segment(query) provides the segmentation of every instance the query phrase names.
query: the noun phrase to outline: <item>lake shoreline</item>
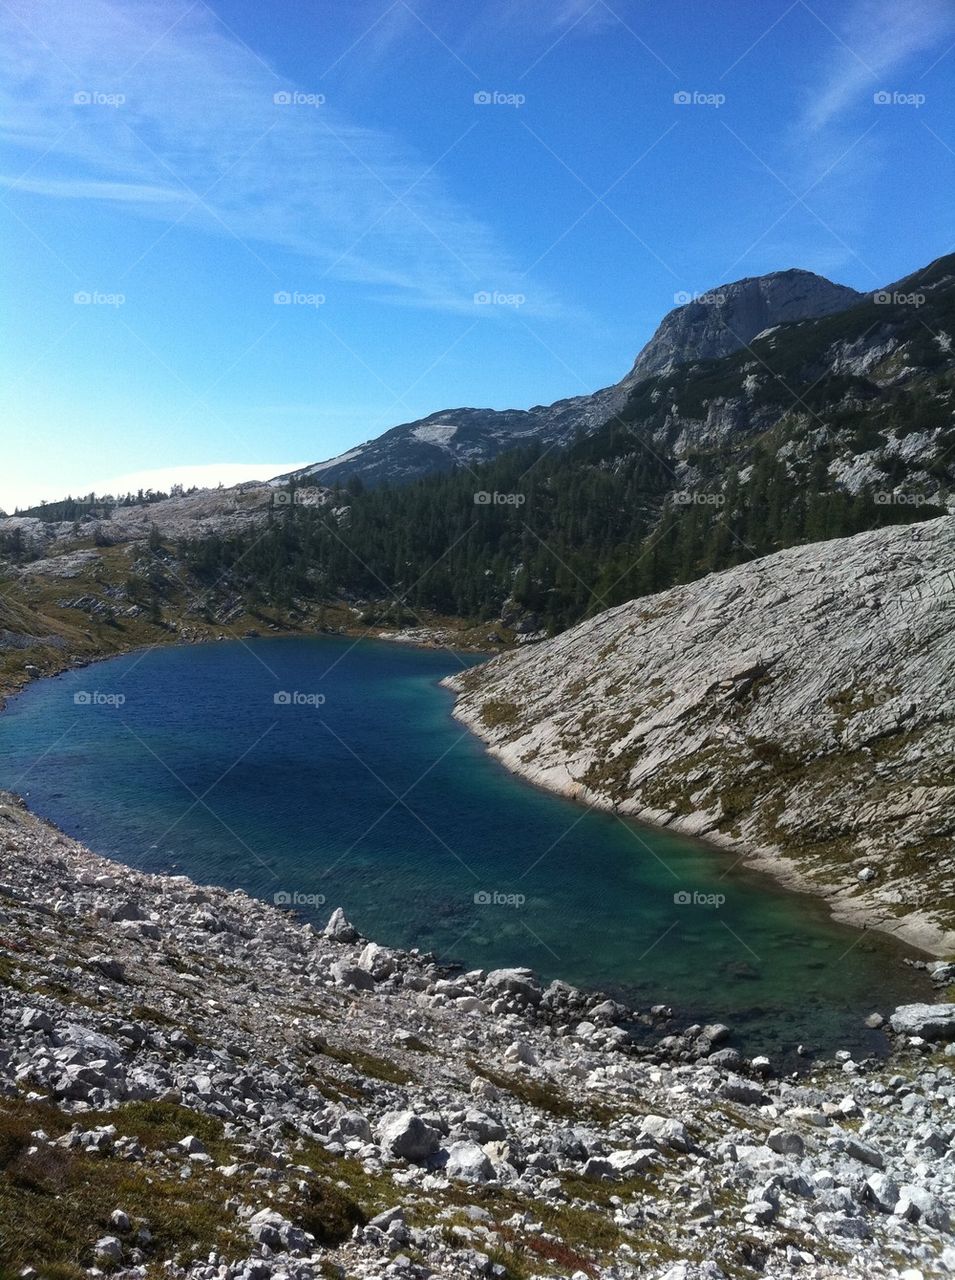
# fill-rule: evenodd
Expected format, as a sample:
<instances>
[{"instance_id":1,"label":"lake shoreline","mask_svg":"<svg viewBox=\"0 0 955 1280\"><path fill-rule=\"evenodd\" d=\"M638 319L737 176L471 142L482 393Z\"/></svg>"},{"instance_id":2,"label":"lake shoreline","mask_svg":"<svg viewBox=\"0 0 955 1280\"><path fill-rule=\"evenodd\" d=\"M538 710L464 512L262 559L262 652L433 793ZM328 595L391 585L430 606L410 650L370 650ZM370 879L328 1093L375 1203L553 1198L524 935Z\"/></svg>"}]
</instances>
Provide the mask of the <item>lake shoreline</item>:
<instances>
[{"instance_id":1,"label":"lake shoreline","mask_svg":"<svg viewBox=\"0 0 955 1280\"><path fill-rule=\"evenodd\" d=\"M490 657L505 650L503 646L454 645L453 640L456 633L452 628L430 627L390 632L371 627L355 626L320 630L289 630L254 634L220 633L203 637L185 638L177 633L149 643L135 643L113 649L81 654L62 651L62 661L49 664L35 675L20 679L0 673L0 715L5 708L8 700L16 696L40 679L52 679L69 671L82 669L111 659L172 647L194 647L262 639L293 639L344 636L358 640L365 639L380 640L424 650L442 649L459 652L482 653Z\"/></svg>"},{"instance_id":2,"label":"lake shoreline","mask_svg":"<svg viewBox=\"0 0 955 1280\"><path fill-rule=\"evenodd\" d=\"M872 907L839 899L846 889L836 884L813 880L786 854L769 846L753 846L718 832L708 832L703 836L678 814L669 815L626 803L616 804L569 777L564 785L558 785L551 776L508 750L508 744L496 744L484 730L478 716L469 714L461 705L461 694L452 684L454 676L441 682L458 698L451 714L482 742L486 751L511 773L538 789L573 801L580 806L611 813L662 832L677 834L695 841L716 853L734 854L751 870L767 876L788 891L813 898L826 907L830 916L838 922L860 930L862 935L869 930L875 931L931 959L948 959L951 950L942 931L927 917L915 910L893 922L884 918Z\"/></svg>"}]
</instances>

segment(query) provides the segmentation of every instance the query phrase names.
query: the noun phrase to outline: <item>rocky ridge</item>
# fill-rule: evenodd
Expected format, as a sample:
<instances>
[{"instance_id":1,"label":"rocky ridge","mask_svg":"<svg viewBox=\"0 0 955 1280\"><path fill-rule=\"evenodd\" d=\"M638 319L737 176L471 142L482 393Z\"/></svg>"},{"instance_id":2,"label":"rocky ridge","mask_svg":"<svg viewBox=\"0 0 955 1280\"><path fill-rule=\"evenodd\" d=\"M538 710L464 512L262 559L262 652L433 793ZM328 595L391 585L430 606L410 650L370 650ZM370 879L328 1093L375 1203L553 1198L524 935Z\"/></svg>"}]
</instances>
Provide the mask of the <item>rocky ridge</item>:
<instances>
[{"instance_id":1,"label":"rocky ridge","mask_svg":"<svg viewBox=\"0 0 955 1280\"><path fill-rule=\"evenodd\" d=\"M454 714L483 737L496 757L529 780L580 800L735 848L791 884L824 894L839 917L870 923L942 955L955 947L955 775L952 764L955 741L955 517L947 517L790 549L606 611L529 650L504 655L447 681L460 695Z\"/></svg>"},{"instance_id":2,"label":"rocky ridge","mask_svg":"<svg viewBox=\"0 0 955 1280\"><path fill-rule=\"evenodd\" d=\"M894 1056L856 1062L843 1052L802 1079L780 1079L769 1058L742 1059L719 1023L669 1036L664 1008L637 1014L556 981L543 990L528 969L456 973L415 952L398 953L364 940L337 909L322 932L245 894L131 870L97 856L28 813L14 797L0 795L0 1266L6 1274L209 1280L423 1280L427 1277L596 1280L876 1276L899 1280L942 1276L955 1268L953 1140L955 1005L910 1005L893 1013ZM636 1048L625 1027L636 1016L657 1029L655 1044ZM935 979L950 982L952 966L937 965Z\"/></svg>"},{"instance_id":3,"label":"rocky ridge","mask_svg":"<svg viewBox=\"0 0 955 1280\"><path fill-rule=\"evenodd\" d=\"M794 321L829 315L848 307L864 296L807 271L790 270L729 283L692 299L670 311L638 355L629 373L615 385L525 410L498 410L466 407L444 410L396 427L337 456L277 478L277 482L333 485L358 476L365 484L402 483L427 474L474 466L506 450L538 441L545 449L569 444L580 434L590 434L621 410L635 384L652 375L669 372L680 364L719 357L737 351L767 328Z\"/></svg>"},{"instance_id":4,"label":"rocky ridge","mask_svg":"<svg viewBox=\"0 0 955 1280\"><path fill-rule=\"evenodd\" d=\"M112 546L146 541L153 530L165 538L196 538L213 534L224 536L265 520L275 503L276 490L267 483L247 482L236 486L202 490L153 502L114 507L108 517L89 515L76 522L44 520L34 516L0 516L0 534L8 538L18 536L30 558L29 573L66 578L73 576L97 556L90 548L74 549L78 542L93 540L97 546Z\"/></svg>"}]
</instances>

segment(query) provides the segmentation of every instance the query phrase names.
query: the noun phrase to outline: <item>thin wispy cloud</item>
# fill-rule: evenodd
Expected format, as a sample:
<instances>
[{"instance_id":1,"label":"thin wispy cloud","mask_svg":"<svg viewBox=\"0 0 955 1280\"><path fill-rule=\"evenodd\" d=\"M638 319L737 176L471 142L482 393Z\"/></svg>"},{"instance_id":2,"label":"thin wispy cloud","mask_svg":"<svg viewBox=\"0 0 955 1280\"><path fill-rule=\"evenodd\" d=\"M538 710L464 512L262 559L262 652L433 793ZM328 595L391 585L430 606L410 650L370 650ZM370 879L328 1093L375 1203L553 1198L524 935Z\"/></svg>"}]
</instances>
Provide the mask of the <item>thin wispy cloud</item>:
<instances>
[{"instance_id":1,"label":"thin wispy cloud","mask_svg":"<svg viewBox=\"0 0 955 1280\"><path fill-rule=\"evenodd\" d=\"M292 84L223 26L205 3L87 0L82 5L46 6L16 1L1 7L0 128L15 157L6 164L4 197L21 217L29 218L29 196L110 203L138 216L240 240L258 257L268 288L288 285L269 261L268 245L292 251L311 263L302 280L338 279L367 286L377 298L472 313L475 291L519 289L518 271L492 230L449 193L440 174L439 154L423 157L384 130L364 127L322 96L322 84ZM543 315L562 313L557 300L536 289L525 310Z\"/></svg>"},{"instance_id":2,"label":"thin wispy cloud","mask_svg":"<svg viewBox=\"0 0 955 1280\"><path fill-rule=\"evenodd\" d=\"M947 0L863 0L848 7L837 25L830 24L833 48L830 57L823 63L820 77L809 93L800 124L813 133L841 121L845 113L873 103L873 95L878 92L915 92L915 82L934 60L933 52L955 35L955 7ZM897 84L890 78L903 72L911 72L904 84ZM924 65L908 66L921 58ZM825 14L813 9L821 21Z\"/></svg>"}]
</instances>

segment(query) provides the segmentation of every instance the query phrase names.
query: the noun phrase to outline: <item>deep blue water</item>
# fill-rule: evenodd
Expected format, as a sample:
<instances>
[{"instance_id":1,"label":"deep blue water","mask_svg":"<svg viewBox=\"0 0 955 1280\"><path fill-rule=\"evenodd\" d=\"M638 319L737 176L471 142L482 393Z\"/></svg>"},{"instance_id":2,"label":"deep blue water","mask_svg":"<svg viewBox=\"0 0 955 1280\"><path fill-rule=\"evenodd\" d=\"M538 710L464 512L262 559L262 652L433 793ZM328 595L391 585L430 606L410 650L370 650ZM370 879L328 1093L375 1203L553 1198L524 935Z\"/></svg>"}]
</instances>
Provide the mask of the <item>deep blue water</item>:
<instances>
[{"instance_id":1,"label":"deep blue water","mask_svg":"<svg viewBox=\"0 0 955 1280\"><path fill-rule=\"evenodd\" d=\"M685 1018L726 1020L750 1051L788 1051L799 1041L818 1049L880 1047L881 1036L861 1027L865 1014L918 996L924 990L893 944L832 923L818 903L740 870L726 854L546 795L511 776L451 716L452 697L437 682L476 658L373 641L318 636L161 648L112 660L31 685L0 715L0 786L26 795L32 808L97 850L143 870L181 872L271 899L277 894L322 895L326 904L299 908L318 922L340 904L364 934L386 944L421 947L469 967L524 963L551 977L614 992L639 1005L670 1003Z\"/></svg>"}]
</instances>

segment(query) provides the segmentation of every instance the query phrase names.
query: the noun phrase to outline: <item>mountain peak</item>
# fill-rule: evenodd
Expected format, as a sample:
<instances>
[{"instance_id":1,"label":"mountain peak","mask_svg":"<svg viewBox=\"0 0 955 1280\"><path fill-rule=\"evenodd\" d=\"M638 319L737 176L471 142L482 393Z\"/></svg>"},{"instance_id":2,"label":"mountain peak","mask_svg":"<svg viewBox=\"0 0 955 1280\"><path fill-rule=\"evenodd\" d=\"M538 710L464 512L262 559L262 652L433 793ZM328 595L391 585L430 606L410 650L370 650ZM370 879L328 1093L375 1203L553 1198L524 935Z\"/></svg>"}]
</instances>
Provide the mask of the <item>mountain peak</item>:
<instances>
[{"instance_id":1,"label":"mountain peak","mask_svg":"<svg viewBox=\"0 0 955 1280\"><path fill-rule=\"evenodd\" d=\"M632 369L620 385L628 387L648 377L668 372L675 367L695 360L719 358L739 350L764 330L785 323L824 316L846 309L864 296L852 288L837 284L810 271L797 268L789 269L726 283L699 295L676 295L677 306L666 315L651 339L638 355Z\"/></svg>"}]
</instances>

